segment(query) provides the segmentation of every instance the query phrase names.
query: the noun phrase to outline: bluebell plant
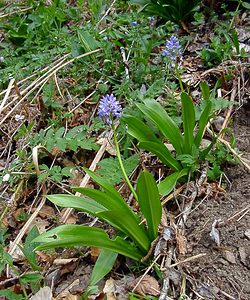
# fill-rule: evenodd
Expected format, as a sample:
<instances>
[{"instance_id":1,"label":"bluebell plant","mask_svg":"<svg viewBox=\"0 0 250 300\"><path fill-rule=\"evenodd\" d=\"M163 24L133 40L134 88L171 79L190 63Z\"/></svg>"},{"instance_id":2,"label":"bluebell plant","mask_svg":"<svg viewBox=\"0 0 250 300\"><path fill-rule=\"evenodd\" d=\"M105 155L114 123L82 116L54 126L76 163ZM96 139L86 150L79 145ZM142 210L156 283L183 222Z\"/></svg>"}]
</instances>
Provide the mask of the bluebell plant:
<instances>
[{"instance_id":1,"label":"bluebell plant","mask_svg":"<svg viewBox=\"0 0 250 300\"><path fill-rule=\"evenodd\" d=\"M105 259L108 257L114 258L113 252L122 254L136 260L140 260L148 256L151 244L157 237L158 233L158 226L160 222L162 210L159 193L154 177L148 172L144 171L139 175L135 191L125 171L120 152L116 134L116 120L120 118L122 114L122 108L119 102L113 94L108 94L101 99L98 111L98 116L114 131L114 140L117 156L126 182L139 205L140 210L146 221L147 225L141 223L138 215L129 206L115 188L104 179L88 169L84 168L85 172L103 189L101 190L77 187L72 189L80 193L84 196L82 197L71 195L48 195L47 198L54 204L64 207L71 207L90 214L108 223L118 231L113 237L109 237L103 229L79 225L63 225L55 228L39 236L35 241L42 243L36 248L41 250L58 247L87 246L95 246L106 250ZM98 277L104 276L103 261L97 269ZM92 279L91 284L95 284Z\"/></svg>"},{"instance_id":2,"label":"bluebell plant","mask_svg":"<svg viewBox=\"0 0 250 300\"><path fill-rule=\"evenodd\" d=\"M111 126L112 129L114 134L113 137L115 145L117 157L124 177L129 187L135 198L136 199L137 199L137 195L126 173L122 160L119 148L119 145L117 140L116 127L114 123L115 119L119 119L122 115L122 108L119 102L113 94L109 95L103 96L100 102L98 110L98 115L106 124Z\"/></svg>"},{"instance_id":3,"label":"bluebell plant","mask_svg":"<svg viewBox=\"0 0 250 300\"><path fill-rule=\"evenodd\" d=\"M182 92L184 91L183 85L181 80L179 68L180 68L183 59L182 52L182 47L177 37L173 35L170 37L171 38L166 40L165 48L162 50L162 54L166 59L166 67L169 68L169 67L174 69L176 73Z\"/></svg>"}]
</instances>

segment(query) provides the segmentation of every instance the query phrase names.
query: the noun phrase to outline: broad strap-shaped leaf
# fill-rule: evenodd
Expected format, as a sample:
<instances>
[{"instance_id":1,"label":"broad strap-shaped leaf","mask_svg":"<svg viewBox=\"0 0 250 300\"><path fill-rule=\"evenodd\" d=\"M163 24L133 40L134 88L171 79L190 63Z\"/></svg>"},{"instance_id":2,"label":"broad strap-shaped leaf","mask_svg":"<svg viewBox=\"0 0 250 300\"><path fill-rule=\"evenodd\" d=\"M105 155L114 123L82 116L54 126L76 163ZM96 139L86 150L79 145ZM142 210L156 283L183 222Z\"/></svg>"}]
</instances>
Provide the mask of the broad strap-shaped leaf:
<instances>
[{"instance_id":1,"label":"broad strap-shaped leaf","mask_svg":"<svg viewBox=\"0 0 250 300\"><path fill-rule=\"evenodd\" d=\"M84 197L84 198L72 195L62 194L57 194L55 195L50 195L46 196L50 201L56 205L63 207L72 208L76 209L80 211L86 212L96 217L96 213L101 212L107 210L104 206L91 199Z\"/></svg>"},{"instance_id":2,"label":"broad strap-shaped leaf","mask_svg":"<svg viewBox=\"0 0 250 300\"><path fill-rule=\"evenodd\" d=\"M136 191L138 196L138 200L141 212L142 212L147 222L149 236L151 241L155 240L158 234L158 228L161 218L162 210L159 193L155 180L151 174L147 171L143 171L140 175L138 179Z\"/></svg>"},{"instance_id":3,"label":"broad strap-shaped leaf","mask_svg":"<svg viewBox=\"0 0 250 300\"><path fill-rule=\"evenodd\" d=\"M117 191L113 186L109 184L106 180L99 176L95 173L87 168L83 167L85 168L83 168L86 173L99 185L103 188L106 193L111 197L118 200L118 202L124 201L120 194Z\"/></svg>"},{"instance_id":4,"label":"broad strap-shaped leaf","mask_svg":"<svg viewBox=\"0 0 250 300\"><path fill-rule=\"evenodd\" d=\"M181 154L183 149L183 137L178 127L174 121L171 118L160 104L156 101L152 99L146 99L145 101L144 99L144 104L137 104L138 108L149 118L151 119L162 133L170 142L176 150L177 154Z\"/></svg>"},{"instance_id":5,"label":"broad strap-shaped leaf","mask_svg":"<svg viewBox=\"0 0 250 300\"><path fill-rule=\"evenodd\" d=\"M172 154L162 142L152 142L148 141L150 142L141 142L137 145L141 148L151 152L157 156L164 164L168 166L172 169L176 171L181 169L182 168L179 162L176 160Z\"/></svg>"},{"instance_id":6,"label":"broad strap-shaped leaf","mask_svg":"<svg viewBox=\"0 0 250 300\"><path fill-rule=\"evenodd\" d=\"M143 227L143 225L137 225L139 224L133 222L133 219L130 218L125 214L119 210L108 210L110 211L106 211L98 213L97 216L98 217L105 220L109 223L118 228L135 242L145 254L149 251L150 245L150 240L146 232Z\"/></svg>"},{"instance_id":7,"label":"broad strap-shaped leaf","mask_svg":"<svg viewBox=\"0 0 250 300\"><path fill-rule=\"evenodd\" d=\"M205 81L203 81L200 83L201 93L202 91L202 96L205 101L209 101L210 97L210 89L208 85Z\"/></svg>"},{"instance_id":8,"label":"broad strap-shaped leaf","mask_svg":"<svg viewBox=\"0 0 250 300\"><path fill-rule=\"evenodd\" d=\"M110 197L109 195L104 192L98 190L86 188L74 188L74 190L78 191L86 196L91 198L106 208L107 209L99 212L101 213L97 213L96 216L105 221L114 227L121 231L125 233L145 250L147 249L150 242L145 230L142 225L139 225L140 221L139 217L136 215L123 199L119 201L115 198Z\"/></svg>"},{"instance_id":9,"label":"broad strap-shaped leaf","mask_svg":"<svg viewBox=\"0 0 250 300\"><path fill-rule=\"evenodd\" d=\"M165 179L158 184L158 189L160 194L163 196L167 195L172 191L176 184L179 178L180 179L182 177L187 175L188 173L188 169L183 169L183 170L173 173L165 178Z\"/></svg>"},{"instance_id":10,"label":"broad strap-shaped leaf","mask_svg":"<svg viewBox=\"0 0 250 300\"><path fill-rule=\"evenodd\" d=\"M74 190L94 200L89 200L91 201L95 201L104 207L108 210L116 209L119 210L125 214L129 217L130 215L139 225L140 220L138 216L133 212L121 196L121 201L117 201L117 198L114 198L105 192L98 190L87 188L75 187Z\"/></svg>"},{"instance_id":11,"label":"broad strap-shaped leaf","mask_svg":"<svg viewBox=\"0 0 250 300\"><path fill-rule=\"evenodd\" d=\"M200 144L204 134L204 131L208 123L210 118L210 114L212 109L212 103L211 101L207 101L207 104L202 112L198 123L199 125L198 131L195 137L194 142L195 145L198 149L200 146Z\"/></svg>"},{"instance_id":12,"label":"broad strap-shaped leaf","mask_svg":"<svg viewBox=\"0 0 250 300\"><path fill-rule=\"evenodd\" d=\"M104 249L102 249L100 253L92 271L89 285L93 286L94 285L95 285L109 273L112 269L117 258L118 254L112 251Z\"/></svg>"},{"instance_id":13,"label":"broad strap-shaped leaf","mask_svg":"<svg viewBox=\"0 0 250 300\"><path fill-rule=\"evenodd\" d=\"M141 251L134 246L128 242L119 237L113 238L115 239L110 239L106 232L104 230L97 228L78 225L63 225L42 234L38 237L33 240L33 242L43 243L34 250L44 250L59 247L89 246L97 247L109 250L123 255L131 258L135 260L139 260L145 255Z\"/></svg>"},{"instance_id":14,"label":"broad strap-shaped leaf","mask_svg":"<svg viewBox=\"0 0 250 300\"><path fill-rule=\"evenodd\" d=\"M194 136L195 118L195 111L193 102L191 98L187 93L183 92L181 95L182 109L182 115L184 134L184 149L185 153L190 154L191 154L193 144L194 140Z\"/></svg>"},{"instance_id":15,"label":"broad strap-shaped leaf","mask_svg":"<svg viewBox=\"0 0 250 300\"><path fill-rule=\"evenodd\" d=\"M158 142L159 139L156 136L149 126L145 125L139 118L133 116L127 115L126 115L122 117L122 122L127 125L128 125L127 130L128 133L135 138L140 142L145 141L151 141Z\"/></svg>"}]
</instances>

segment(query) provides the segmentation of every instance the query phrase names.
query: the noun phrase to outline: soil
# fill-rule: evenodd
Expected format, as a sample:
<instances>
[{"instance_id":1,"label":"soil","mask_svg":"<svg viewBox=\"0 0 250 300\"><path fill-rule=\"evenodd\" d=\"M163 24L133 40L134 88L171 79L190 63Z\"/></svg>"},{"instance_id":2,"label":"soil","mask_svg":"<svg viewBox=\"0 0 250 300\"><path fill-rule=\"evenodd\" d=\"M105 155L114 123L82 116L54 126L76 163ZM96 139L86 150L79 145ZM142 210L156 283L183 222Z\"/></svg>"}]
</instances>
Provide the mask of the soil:
<instances>
[{"instance_id":1,"label":"soil","mask_svg":"<svg viewBox=\"0 0 250 300\"><path fill-rule=\"evenodd\" d=\"M186 234L189 256L194 256L203 253L207 254L203 258L195 260L185 265L185 270L194 288L195 292L207 299L234 299L245 300L250 299L250 174L242 165L228 167L224 170L227 178L227 186L225 195L206 199L196 199L195 206L200 203L199 207L190 214L187 223L187 230ZM250 102L242 108L234 115L233 129L239 150L243 153L245 158L249 159L250 155L249 138L250 114ZM214 221L217 225L216 232L218 233L219 241L213 241L210 235Z\"/></svg>"}]
</instances>

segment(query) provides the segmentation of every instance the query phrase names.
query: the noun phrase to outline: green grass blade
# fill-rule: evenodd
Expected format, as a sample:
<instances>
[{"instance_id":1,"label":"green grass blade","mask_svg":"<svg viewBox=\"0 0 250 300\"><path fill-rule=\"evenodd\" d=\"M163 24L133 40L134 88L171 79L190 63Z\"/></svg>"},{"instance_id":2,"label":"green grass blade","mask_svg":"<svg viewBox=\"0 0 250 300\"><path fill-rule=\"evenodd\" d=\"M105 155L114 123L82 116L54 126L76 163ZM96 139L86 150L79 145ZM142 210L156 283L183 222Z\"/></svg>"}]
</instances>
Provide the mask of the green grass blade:
<instances>
[{"instance_id":1,"label":"green grass blade","mask_svg":"<svg viewBox=\"0 0 250 300\"><path fill-rule=\"evenodd\" d=\"M100 253L92 271L89 285L95 285L109 273L112 269L117 258L118 254L109 250L103 249L102 249Z\"/></svg>"},{"instance_id":2,"label":"green grass blade","mask_svg":"<svg viewBox=\"0 0 250 300\"><path fill-rule=\"evenodd\" d=\"M162 181L158 184L158 189L160 194L164 196L169 194L172 191L176 184L179 178L180 179L182 177L187 175L188 174L188 170L187 169L183 169L183 170L176 172L172 174L167 177Z\"/></svg>"},{"instance_id":3,"label":"green grass blade","mask_svg":"<svg viewBox=\"0 0 250 300\"><path fill-rule=\"evenodd\" d=\"M158 228L161 218L162 213L162 209L160 200L159 193L155 180L152 175L148 172L144 171L140 175L138 179L136 191L138 196L138 200L141 212L142 212L147 222L149 235L151 242L157 238L158 232Z\"/></svg>"},{"instance_id":4,"label":"green grass blade","mask_svg":"<svg viewBox=\"0 0 250 300\"><path fill-rule=\"evenodd\" d=\"M185 153L190 154L191 154L194 141L194 137L195 117L195 111L193 102L190 96L184 92L181 94L182 108L182 116L184 132L184 147Z\"/></svg>"},{"instance_id":5,"label":"green grass blade","mask_svg":"<svg viewBox=\"0 0 250 300\"><path fill-rule=\"evenodd\" d=\"M63 225L42 234L33 240L33 242L43 243L34 250L43 250L61 247L89 246L97 247L109 250L123 255L131 258L135 260L139 260L143 257L144 253L128 242L117 236L115 239L110 239L106 232L102 229L77 225Z\"/></svg>"},{"instance_id":6,"label":"green grass blade","mask_svg":"<svg viewBox=\"0 0 250 300\"><path fill-rule=\"evenodd\" d=\"M149 151L157 156L164 164L168 166L172 169L176 171L181 169L182 168L180 164L174 157L164 144L158 141L159 142L143 142L139 143L139 147L148 151Z\"/></svg>"},{"instance_id":7,"label":"green grass blade","mask_svg":"<svg viewBox=\"0 0 250 300\"><path fill-rule=\"evenodd\" d=\"M173 146L178 154L182 154L183 144L183 138L181 133L175 122L171 119L167 113L159 103L152 99L146 99L143 104L139 104L137 105L140 110L155 123L158 128L162 133L170 142Z\"/></svg>"}]
</instances>

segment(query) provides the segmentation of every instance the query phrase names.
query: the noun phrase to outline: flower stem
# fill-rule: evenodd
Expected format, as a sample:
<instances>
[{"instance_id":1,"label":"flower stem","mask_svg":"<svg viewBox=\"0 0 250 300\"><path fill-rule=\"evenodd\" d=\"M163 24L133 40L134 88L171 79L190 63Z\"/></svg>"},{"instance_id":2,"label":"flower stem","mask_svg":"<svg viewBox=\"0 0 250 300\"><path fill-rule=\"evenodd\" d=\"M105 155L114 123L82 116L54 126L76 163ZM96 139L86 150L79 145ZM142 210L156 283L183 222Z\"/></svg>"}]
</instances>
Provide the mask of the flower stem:
<instances>
[{"instance_id":1,"label":"flower stem","mask_svg":"<svg viewBox=\"0 0 250 300\"><path fill-rule=\"evenodd\" d=\"M175 69L176 73L180 86L182 92L184 92L184 89L180 74L179 69L176 63Z\"/></svg>"},{"instance_id":2,"label":"flower stem","mask_svg":"<svg viewBox=\"0 0 250 300\"><path fill-rule=\"evenodd\" d=\"M138 197L129 179L127 175L122 161L121 154L119 149L119 145L117 139L115 126L113 124L112 127L114 134L114 140L116 151L116 155L117 155L120 166L125 180L135 199L138 201Z\"/></svg>"}]
</instances>

